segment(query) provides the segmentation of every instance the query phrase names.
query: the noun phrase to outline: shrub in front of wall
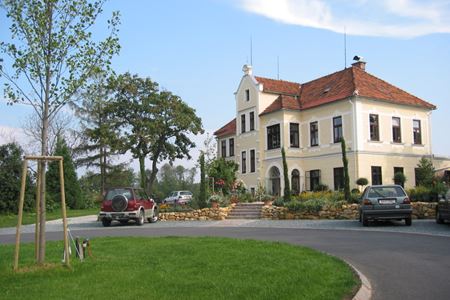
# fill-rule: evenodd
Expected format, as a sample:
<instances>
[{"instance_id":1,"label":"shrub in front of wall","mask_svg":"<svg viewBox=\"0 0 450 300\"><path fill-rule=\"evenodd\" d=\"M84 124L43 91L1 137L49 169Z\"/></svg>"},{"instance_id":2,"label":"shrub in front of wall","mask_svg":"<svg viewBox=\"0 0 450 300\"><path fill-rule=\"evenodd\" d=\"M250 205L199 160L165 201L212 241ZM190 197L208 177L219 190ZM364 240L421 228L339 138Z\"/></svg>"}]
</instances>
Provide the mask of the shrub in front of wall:
<instances>
[{"instance_id":1,"label":"shrub in front of wall","mask_svg":"<svg viewBox=\"0 0 450 300\"><path fill-rule=\"evenodd\" d=\"M302 206L301 210L308 213L317 213L322 210L322 209L326 202L326 200L322 199L312 199L302 203L301 202Z\"/></svg>"},{"instance_id":2,"label":"shrub in front of wall","mask_svg":"<svg viewBox=\"0 0 450 300\"><path fill-rule=\"evenodd\" d=\"M301 211L303 207L303 203L297 200L291 200L285 204L285 206L290 212L294 212Z\"/></svg>"},{"instance_id":3,"label":"shrub in front of wall","mask_svg":"<svg viewBox=\"0 0 450 300\"><path fill-rule=\"evenodd\" d=\"M273 205L279 207L284 207L285 205L284 199L280 197L280 198L275 199L272 204Z\"/></svg>"},{"instance_id":4,"label":"shrub in front of wall","mask_svg":"<svg viewBox=\"0 0 450 300\"><path fill-rule=\"evenodd\" d=\"M411 201L416 202L430 202L432 198L431 193L431 189L427 187L422 186L418 186L414 188L408 190L407 193Z\"/></svg>"}]
</instances>

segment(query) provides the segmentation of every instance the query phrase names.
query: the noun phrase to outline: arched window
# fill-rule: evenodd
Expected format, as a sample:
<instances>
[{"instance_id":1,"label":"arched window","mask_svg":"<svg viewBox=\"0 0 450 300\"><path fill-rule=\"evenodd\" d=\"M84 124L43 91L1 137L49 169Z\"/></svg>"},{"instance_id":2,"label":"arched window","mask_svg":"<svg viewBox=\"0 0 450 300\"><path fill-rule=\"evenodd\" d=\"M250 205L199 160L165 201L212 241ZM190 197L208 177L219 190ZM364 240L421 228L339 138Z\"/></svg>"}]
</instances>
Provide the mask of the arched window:
<instances>
[{"instance_id":1,"label":"arched window","mask_svg":"<svg viewBox=\"0 0 450 300\"><path fill-rule=\"evenodd\" d=\"M270 169L269 174L269 185L271 189L271 194L275 196L280 196L281 192L280 176L280 172L278 168L274 166Z\"/></svg>"},{"instance_id":2,"label":"arched window","mask_svg":"<svg viewBox=\"0 0 450 300\"><path fill-rule=\"evenodd\" d=\"M298 170L296 169L294 169L291 174L291 187L292 193L296 195L300 193L300 174Z\"/></svg>"}]
</instances>

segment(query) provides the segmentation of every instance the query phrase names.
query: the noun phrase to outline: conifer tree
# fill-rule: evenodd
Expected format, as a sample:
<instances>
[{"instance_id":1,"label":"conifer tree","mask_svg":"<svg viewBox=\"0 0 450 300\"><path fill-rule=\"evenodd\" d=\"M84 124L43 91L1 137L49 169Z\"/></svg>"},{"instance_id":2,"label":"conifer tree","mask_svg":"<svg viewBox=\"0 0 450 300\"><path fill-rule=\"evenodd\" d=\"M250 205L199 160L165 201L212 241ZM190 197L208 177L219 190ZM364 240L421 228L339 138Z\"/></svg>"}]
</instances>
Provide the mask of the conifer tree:
<instances>
[{"instance_id":1,"label":"conifer tree","mask_svg":"<svg viewBox=\"0 0 450 300\"><path fill-rule=\"evenodd\" d=\"M84 199L79 182L78 181L76 172L70 151L64 139L59 137L57 141L54 156L63 156L63 161L65 192L66 203L70 208L75 209L84 208ZM59 162L51 162L49 165L49 169L47 173L47 187L49 198L56 202L60 203L61 199L60 188Z\"/></svg>"}]
</instances>

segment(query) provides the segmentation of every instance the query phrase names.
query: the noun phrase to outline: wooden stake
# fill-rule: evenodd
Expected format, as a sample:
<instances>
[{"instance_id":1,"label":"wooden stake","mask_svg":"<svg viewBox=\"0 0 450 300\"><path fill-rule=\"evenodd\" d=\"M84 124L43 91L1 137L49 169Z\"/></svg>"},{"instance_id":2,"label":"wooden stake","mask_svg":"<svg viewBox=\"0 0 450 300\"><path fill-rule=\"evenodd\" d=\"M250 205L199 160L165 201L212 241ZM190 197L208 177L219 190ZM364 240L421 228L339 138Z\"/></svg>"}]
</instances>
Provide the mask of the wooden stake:
<instances>
[{"instance_id":1,"label":"wooden stake","mask_svg":"<svg viewBox=\"0 0 450 300\"><path fill-rule=\"evenodd\" d=\"M59 160L60 181L61 199L63 224L64 242L65 262L66 266L70 267L69 249L69 245L67 227L66 206L65 197L64 180L63 163L63 159Z\"/></svg>"},{"instance_id":2,"label":"wooden stake","mask_svg":"<svg viewBox=\"0 0 450 300\"><path fill-rule=\"evenodd\" d=\"M20 231L22 222L23 212L24 199L25 193L26 178L27 174L27 168L28 164L26 159L25 158L23 162L22 175L21 186L19 203L18 212L18 223L16 229L16 239L14 257L14 270L15 272L18 268L19 254L20 240Z\"/></svg>"},{"instance_id":3,"label":"wooden stake","mask_svg":"<svg viewBox=\"0 0 450 300\"><path fill-rule=\"evenodd\" d=\"M40 211L40 191L41 185L40 187L41 181L41 171L40 173L41 167L41 163L39 160L38 164L37 177L36 187L37 185L36 198L36 212L35 233L35 258L37 263L39 256L39 229L40 229L39 225L40 217L39 219Z\"/></svg>"}]
</instances>

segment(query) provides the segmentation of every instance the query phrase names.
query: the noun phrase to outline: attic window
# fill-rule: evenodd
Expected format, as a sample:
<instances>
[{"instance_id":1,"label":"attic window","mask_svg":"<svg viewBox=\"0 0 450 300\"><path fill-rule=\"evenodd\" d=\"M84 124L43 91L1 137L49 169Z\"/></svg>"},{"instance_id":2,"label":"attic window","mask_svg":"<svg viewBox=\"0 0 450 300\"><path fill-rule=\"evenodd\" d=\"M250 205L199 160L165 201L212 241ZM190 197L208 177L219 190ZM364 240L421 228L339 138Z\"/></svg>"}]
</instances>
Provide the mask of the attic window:
<instances>
[{"instance_id":1,"label":"attic window","mask_svg":"<svg viewBox=\"0 0 450 300\"><path fill-rule=\"evenodd\" d=\"M331 88L329 87L325 88L325 90L323 92L323 94L325 94L329 92Z\"/></svg>"}]
</instances>

